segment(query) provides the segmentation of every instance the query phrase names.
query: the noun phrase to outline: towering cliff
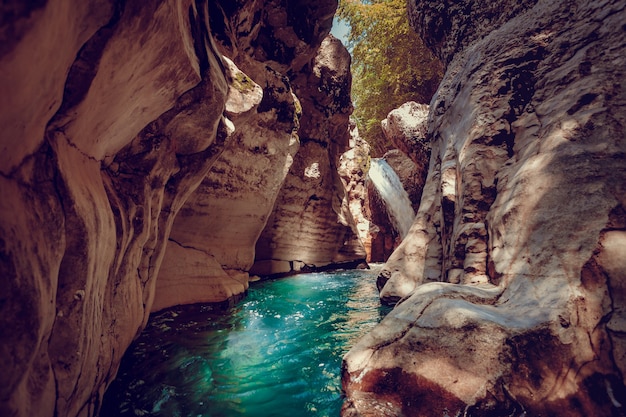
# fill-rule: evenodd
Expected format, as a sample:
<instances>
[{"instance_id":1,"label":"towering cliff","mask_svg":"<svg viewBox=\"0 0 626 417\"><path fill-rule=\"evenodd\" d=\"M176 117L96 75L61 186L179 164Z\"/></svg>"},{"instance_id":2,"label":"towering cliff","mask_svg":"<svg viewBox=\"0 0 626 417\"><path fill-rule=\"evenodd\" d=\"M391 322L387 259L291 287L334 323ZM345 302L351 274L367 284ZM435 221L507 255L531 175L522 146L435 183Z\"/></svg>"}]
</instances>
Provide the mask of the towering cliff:
<instances>
[{"instance_id":1,"label":"towering cliff","mask_svg":"<svg viewBox=\"0 0 626 417\"><path fill-rule=\"evenodd\" d=\"M350 133L347 128L352 108L350 97L351 78L350 73L350 55L339 40L331 36L325 39L316 58L293 77L294 89L302 104L302 121L299 131L301 146L279 194L274 210L256 245L256 257L253 272L264 275L294 272L305 268L320 268L332 265L348 265L364 261L366 256L350 211L347 193L338 172L340 156L349 148Z\"/></svg>"},{"instance_id":2,"label":"towering cliff","mask_svg":"<svg viewBox=\"0 0 626 417\"><path fill-rule=\"evenodd\" d=\"M248 268L253 262L255 241L266 222L298 146L297 129L308 117L302 115L289 78L309 64L329 31L337 1L250 2L183 0L33 1L8 1L0 5L0 190L0 274L3 286L0 298L0 416L89 416L97 414L104 390L114 376L123 352L143 327L151 310L175 303L228 297L246 288ZM181 291L176 278L201 287L201 291ZM163 264L163 283L156 279ZM186 270L178 268L183 258Z\"/></svg>"},{"instance_id":3,"label":"towering cliff","mask_svg":"<svg viewBox=\"0 0 626 417\"><path fill-rule=\"evenodd\" d=\"M626 2L617 0L601 2L536 0L480 2L471 1L441 2L410 0L409 9L412 24L442 61L447 63L446 74L431 105L423 142L432 144L430 164L421 204L410 233L383 268L381 299L389 303L399 302L389 315L346 355L342 380L347 396L343 416L541 415L606 416L624 415L626 352L624 304L626 273L626 147L625 40Z\"/></svg>"}]
</instances>

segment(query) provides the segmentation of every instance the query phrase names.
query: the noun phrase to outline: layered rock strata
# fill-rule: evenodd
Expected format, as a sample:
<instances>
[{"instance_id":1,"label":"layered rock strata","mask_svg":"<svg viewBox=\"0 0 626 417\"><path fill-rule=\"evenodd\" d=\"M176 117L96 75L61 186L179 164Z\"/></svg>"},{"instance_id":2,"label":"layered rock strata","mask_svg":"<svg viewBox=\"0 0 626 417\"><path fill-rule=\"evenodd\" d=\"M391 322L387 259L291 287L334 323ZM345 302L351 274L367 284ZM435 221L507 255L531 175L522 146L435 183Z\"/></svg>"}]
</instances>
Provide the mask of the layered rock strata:
<instances>
[{"instance_id":1,"label":"layered rock strata","mask_svg":"<svg viewBox=\"0 0 626 417\"><path fill-rule=\"evenodd\" d=\"M340 156L348 150L350 137L348 127L352 106L350 99L351 76L350 71L350 54L337 38L329 36L323 42L316 57L298 73L292 77L292 84L302 106L302 116L299 134L301 145L278 196L274 209L256 245L256 259L251 272L260 275L274 275L339 266L355 265L365 261L366 255L350 210L348 197L338 172Z\"/></svg>"},{"instance_id":2,"label":"layered rock strata","mask_svg":"<svg viewBox=\"0 0 626 417\"><path fill-rule=\"evenodd\" d=\"M0 179L0 269L3 286L0 305L0 416L91 416L97 414L105 388L114 377L122 354L144 325L160 291L155 289L166 249L174 220L194 191L219 176L224 189L234 180L228 176L233 154L257 156L256 162L267 163L267 185L257 211L256 232L246 231L245 242L227 245L233 252L212 264L202 257L193 261L200 269L213 266L245 286L238 273L252 258L253 235L262 231L263 216L271 211L273 197L293 150L293 131L297 123L298 106L284 74L299 70L314 57L317 48L330 29L336 1L308 2L207 2L186 0L144 1L48 1L3 3L0 24ZM275 126L282 126L277 140L252 137L254 129L261 136ZM225 53L251 80L222 58ZM167 255L169 272L177 267ZM243 170L232 174L245 175L245 164L235 164ZM264 91L260 102L256 85ZM190 301L185 293L176 300ZM244 206L249 207L251 198L247 195ZM280 178L268 180L273 172Z\"/></svg>"},{"instance_id":3,"label":"layered rock strata","mask_svg":"<svg viewBox=\"0 0 626 417\"><path fill-rule=\"evenodd\" d=\"M0 350L3 370L0 382L0 415L74 416L95 414L107 383L112 379L123 352L146 321L154 293L154 280L173 218L187 196L197 186L220 151L226 136L222 116L227 87L220 58L207 35L206 11L187 1L152 1L122 4L117 2L73 2L61 4L52 1L28 4L13 20L3 21L3 34L11 39L0 60L2 91L2 189L1 216L2 256L0 262L3 280Z\"/></svg>"},{"instance_id":4,"label":"layered rock strata","mask_svg":"<svg viewBox=\"0 0 626 417\"><path fill-rule=\"evenodd\" d=\"M233 132L228 144L200 185L186 202L174 222L167 246L162 269L158 275L155 301L152 307L153 311L175 305L202 302L223 302L243 294L248 287L248 272L254 261L255 244L269 217L283 182L299 146L297 133L299 114L298 101L288 83L275 71L264 69L256 78L263 88L231 63L233 83L226 104L225 112L233 124Z\"/></svg>"},{"instance_id":5,"label":"layered rock strata","mask_svg":"<svg viewBox=\"0 0 626 417\"><path fill-rule=\"evenodd\" d=\"M347 397L343 416L540 415L611 416L624 414L626 351L624 304L626 236L626 155L624 69L626 59L624 37L626 2L500 1L484 4L465 0L440 8L438 3L412 0L409 4L412 23L447 66L445 77L432 103L427 126L433 153L419 211L410 233L383 268L382 301L398 304L381 323L346 355L342 381Z\"/></svg>"}]
</instances>

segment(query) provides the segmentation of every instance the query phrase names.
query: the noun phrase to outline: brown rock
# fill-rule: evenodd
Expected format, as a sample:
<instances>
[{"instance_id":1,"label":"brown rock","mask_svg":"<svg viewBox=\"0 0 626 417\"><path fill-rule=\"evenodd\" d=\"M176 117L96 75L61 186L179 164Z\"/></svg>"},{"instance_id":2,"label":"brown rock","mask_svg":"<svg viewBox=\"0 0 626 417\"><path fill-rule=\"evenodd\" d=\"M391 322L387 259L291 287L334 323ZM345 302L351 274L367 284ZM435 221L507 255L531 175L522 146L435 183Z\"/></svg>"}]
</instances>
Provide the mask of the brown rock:
<instances>
[{"instance_id":1,"label":"brown rock","mask_svg":"<svg viewBox=\"0 0 626 417\"><path fill-rule=\"evenodd\" d=\"M234 127L226 147L200 185L186 202L174 222L168 245L172 252L166 251L163 270L159 274L153 311L179 304L199 302L220 302L244 293L248 286L248 272L253 263L255 243L270 215L279 191L299 146L296 130L298 126L297 101L288 83L272 70L263 74L263 90L230 62L230 87L226 109Z\"/></svg>"},{"instance_id":2,"label":"brown rock","mask_svg":"<svg viewBox=\"0 0 626 417\"><path fill-rule=\"evenodd\" d=\"M371 239L369 234L370 222L366 217L367 191L366 181L367 173L370 161L370 146L359 134L358 129L354 120L350 120L349 131L350 133L349 150L341 154L338 172L346 189L350 212L356 224L358 235L365 249L367 258L367 262L371 262Z\"/></svg>"},{"instance_id":3,"label":"brown rock","mask_svg":"<svg viewBox=\"0 0 626 417\"><path fill-rule=\"evenodd\" d=\"M209 44L196 40L208 52L200 61L194 52L190 22L171 19L179 4L150 1L120 9L106 4L59 5L50 1L40 9L27 11L25 21L2 21L20 28L21 34L1 61L11 98L3 94L2 116L28 106L28 110L13 119L1 133L4 159L2 216L0 222L3 255L0 263L5 281L0 319L2 368L0 415L69 416L95 414L107 383L114 374L123 353L148 316L155 275L179 199L184 199L205 173L220 145L215 141L227 87L217 57ZM202 139L185 137L175 117L180 112L189 115L185 124L204 131ZM172 151L177 146L197 152L194 156L177 155Z\"/></svg>"},{"instance_id":4,"label":"brown rock","mask_svg":"<svg viewBox=\"0 0 626 417\"><path fill-rule=\"evenodd\" d=\"M275 172L285 175L298 106L283 73L299 70L310 61L329 29L337 1L289 3L272 2L264 12L263 4L204 3L187 0L126 2L118 1L63 2L54 0L31 2L4 2L0 22L0 190L0 270L3 286L0 301L0 416L96 416L105 388L114 377L123 352L142 329L155 302L156 279L164 257L174 219L194 190L219 176L232 162L256 149L259 161L268 161L266 179ZM255 27L240 43L230 45L237 63L264 92L262 101L245 100L258 89L245 90L247 79L228 73L213 34L221 40L240 37L229 23L255 16L259 10L262 19L249 19ZM249 231L241 255L229 252L218 262L198 256L191 267L221 269L233 285L220 286L225 291L246 286L248 280L241 265L252 263L253 233ZM279 125L281 142L265 137L252 140L251 131L264 132ZM255 111L260 115L247 131L236 123ZM189 291L176 292L177 302L193 302ZM272 207L271 194L258 200L268 214ZM273 179L263 190L279 189L280 179ZM240 185L234 180L219 178L221 186ZM256 233L260 233L264 219L259 208ZM181 265L167 262L164 275ZM239 87L227 100L227 91L239 81ZM157 291L159 301L166 284L165 280ZM262 120L270 120L273 125L261 126ZM250 208L250 195L242 207ZM235 252L238 242L229 246Z\"/></svg>"},{"instance_id":5,"label":"brown rock","mask_svg":"<svg viewBox=\"0 0 626 417\"><path fill-rule=\"evenodd\" d=\"M624 264L624 199L626 189L624 113L625 106L623 21L626 17L626 6L622 0L599 3L550 1L477 3L460 2L445 8L421 0L410 2L411 18L438 55L448 62L447 73L432 103L429 130L433 145L429 171L419 212L410 233L385 266L381 275L387 280L380 297L389 301L402 300L380 324L354 347L345 358L343 382L347 397L344 415L371 415L370 410L385 403L387 415L531 415L610 416L623 414L625 393L624 372L623 302ZM387 386L403 386L394 392Z\"/></svg>"},{"instance_id":6,"label":"brown rock","mask_svg":"<svg viewBox=\"0 0 626 417\"><path fill-rule=\"evenodd\" d=\"M344 186L338 173L339 156L349 148L348 119L353 109L349 97L351 78L349 70L350 56L339 40L329 35L324 41L316 57L293 78L294 89L301 102L303 116L299 133L301 145L279 194L272 215L257 242L255 263L251 273L262 275L279 274L300 271L304 265L307 269L328 267L333 265L358 263L365 260L365 252L359 239L355 223L350 212Z\"/></svg>"}]
</instances>

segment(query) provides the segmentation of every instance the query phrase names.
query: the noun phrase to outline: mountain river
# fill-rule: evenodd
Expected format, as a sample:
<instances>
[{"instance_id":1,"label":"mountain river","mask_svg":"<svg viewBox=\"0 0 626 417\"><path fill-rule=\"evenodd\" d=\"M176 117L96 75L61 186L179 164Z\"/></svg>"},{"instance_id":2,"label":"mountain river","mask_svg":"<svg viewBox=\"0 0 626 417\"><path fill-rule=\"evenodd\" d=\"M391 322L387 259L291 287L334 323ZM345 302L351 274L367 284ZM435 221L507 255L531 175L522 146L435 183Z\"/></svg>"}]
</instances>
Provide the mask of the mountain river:
<instances>
[{"instance_id":1,"label":"mountain river","mask_svg":"<svg viewBox=\"0 0 626 417\"><path fill-rule=\"evenodd\" d=\"M199 305L172 308L153 315L147 327L126 353L117 377L104 397L102 416L222 417L241 416L269 417L338 416L342 404L340 372L342 358L356 340L379 322L388 310L380 306L375 283L378 269L375 265L372 270L357 270L322 273L312 273L252 283L247 296L233 307L224 311Z\"/></svg>"}]
</instances>

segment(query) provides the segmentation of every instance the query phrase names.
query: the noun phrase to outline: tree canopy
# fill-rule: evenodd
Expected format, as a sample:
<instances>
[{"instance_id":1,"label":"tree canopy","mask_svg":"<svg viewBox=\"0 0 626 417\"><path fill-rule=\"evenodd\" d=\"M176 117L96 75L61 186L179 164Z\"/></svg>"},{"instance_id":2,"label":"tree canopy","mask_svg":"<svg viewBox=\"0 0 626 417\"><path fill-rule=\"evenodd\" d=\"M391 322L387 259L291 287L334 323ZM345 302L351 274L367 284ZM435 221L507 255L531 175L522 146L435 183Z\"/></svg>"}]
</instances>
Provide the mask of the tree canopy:
<instances>
[{"instance_id":1,"label":"tree canopy","mask_svg":"<svg viewBox=\"0 0 626 417\"><path fill-rule=\"evenodd\" d=\"M337 16L350 26L348 49L351 49L353 82L352 95L355 106L354 116L357 121L361 135L371 145L374 156L379 156L392 147L385 139L380 124L390 111L408 101L429 103L442 76L442 65L425 46L420 38L409 26L406 5L406 0L340 0Z\"/></svg>"}]
</instances>

